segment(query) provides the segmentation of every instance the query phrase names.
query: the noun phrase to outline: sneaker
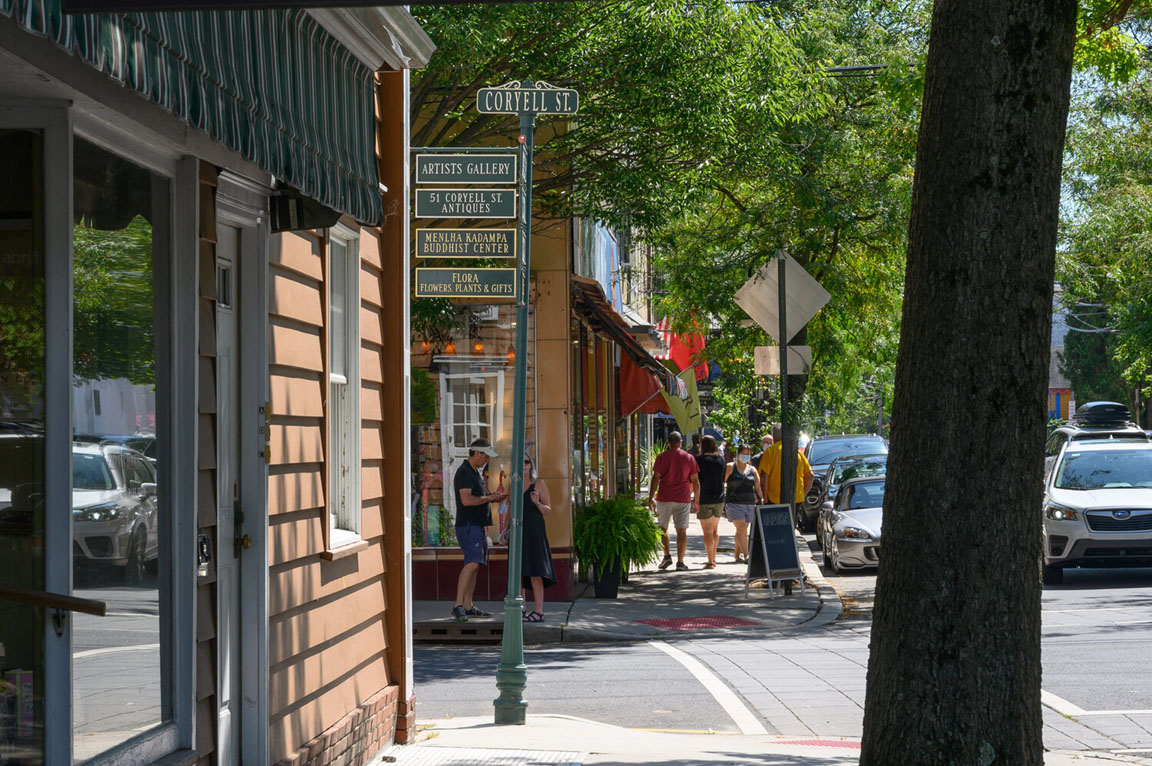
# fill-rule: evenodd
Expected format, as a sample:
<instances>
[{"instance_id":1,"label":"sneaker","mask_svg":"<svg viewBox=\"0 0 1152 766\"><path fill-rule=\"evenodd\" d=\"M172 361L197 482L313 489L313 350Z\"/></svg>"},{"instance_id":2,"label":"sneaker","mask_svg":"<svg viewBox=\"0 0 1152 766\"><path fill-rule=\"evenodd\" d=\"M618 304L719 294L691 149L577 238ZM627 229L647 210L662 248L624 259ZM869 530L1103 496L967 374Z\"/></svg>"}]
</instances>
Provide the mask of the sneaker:
<instances>
[{"instance_id":1,"label":"sneaker","mask_svg":"<svg viewBox=\"0 0 1152 766\"><path fill-rule=\"evenodd\" d=\"M462 605L455 605L452 610L452 615L456 622L468 622L468 613Z\"/></svg>"},{"instance_id":2,"label":"sneaker","mask_svg":"<svg viewBox=\"0 0 1152 766\"><path fill-rule=\"evenodd\" d=\"M465 614L469 616L486 617L491 616L491 614L484 611L475 606L467 609Z\"/></svg>"},{"instance_id":3,"label":"sneaker","mask_svg":"<svg viewBox=\"0 0 1152 766\"><path fill-rule=\"evenodd\" d=\"M666 556L659 565L658 569L662 571L667 569L673 564L671 556Z\"/></svg>"},{"instance_id":4,"label":"sneaker","mask_svg":"<svg viewBox=\"0 0 1152 766\"><path fill-rule=\"evenodd\" d=\"M682 562L677 562L676 567L676 571L688 571L689 567L685 563L681 561Z\"/></svg>"}]
</instances>

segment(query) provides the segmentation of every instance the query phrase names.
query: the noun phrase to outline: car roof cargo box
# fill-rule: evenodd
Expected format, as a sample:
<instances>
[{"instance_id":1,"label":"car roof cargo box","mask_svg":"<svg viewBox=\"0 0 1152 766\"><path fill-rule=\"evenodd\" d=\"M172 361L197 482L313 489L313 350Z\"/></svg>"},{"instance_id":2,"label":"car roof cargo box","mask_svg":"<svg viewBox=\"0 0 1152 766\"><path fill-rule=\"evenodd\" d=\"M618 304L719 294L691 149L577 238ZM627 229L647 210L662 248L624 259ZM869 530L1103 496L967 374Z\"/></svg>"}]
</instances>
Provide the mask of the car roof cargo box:
<instances>
[{"instance_id":1,"label":"car roof cargo box","mask_svg":"<svg viewBox=\"0 0 1152 766\"><path fill-rule=\"evenodd\" d=\"M1126 424L1131 420L1132 414L1128 407L1120 403L1103 401L1086 403L1077 409L1072 419L1075 424L1092 425L1121 423Z\"/></svg>"}]
</instances>

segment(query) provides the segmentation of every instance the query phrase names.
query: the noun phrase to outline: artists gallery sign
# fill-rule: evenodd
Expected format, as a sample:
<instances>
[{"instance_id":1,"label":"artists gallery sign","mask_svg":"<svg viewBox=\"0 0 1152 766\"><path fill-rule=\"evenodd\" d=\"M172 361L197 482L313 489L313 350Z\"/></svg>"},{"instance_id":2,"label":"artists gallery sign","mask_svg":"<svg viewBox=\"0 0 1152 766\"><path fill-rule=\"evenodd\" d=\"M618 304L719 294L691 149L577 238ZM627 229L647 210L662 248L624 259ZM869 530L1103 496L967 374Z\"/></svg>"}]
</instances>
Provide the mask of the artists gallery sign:
<instances>
[{"instance_id":1,"label":"artists gallery sign","mask_svg":"<svg viewBox=\"0 0 1152 766\"><path fill-rule=\"evenodd\" d=\"M63 13L81 14L102 13L177 11L240 10L249 9L366 7L374 6L491 4L510 2L532 2L537 0L62 0ZM572 2L575 0L559 0L563 2Z\"/></svg>"}]
</instances>

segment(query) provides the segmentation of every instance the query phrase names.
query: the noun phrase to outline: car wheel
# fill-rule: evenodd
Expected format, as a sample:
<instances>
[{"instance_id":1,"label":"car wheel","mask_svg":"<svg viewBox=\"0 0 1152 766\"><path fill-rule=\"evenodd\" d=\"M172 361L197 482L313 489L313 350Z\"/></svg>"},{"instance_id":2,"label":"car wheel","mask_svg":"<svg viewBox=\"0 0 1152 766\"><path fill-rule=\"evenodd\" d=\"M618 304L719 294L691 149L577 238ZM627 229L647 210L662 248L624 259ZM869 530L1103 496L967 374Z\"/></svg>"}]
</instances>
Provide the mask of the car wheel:
<instances>
[{"instance_id":1,"label":"car wheel","mask_svg":"<svg viewBox=\"0 0 1152 766\"><path fill-rule=\"evenodd\" d=\"M821 535L820 537L822 558L822 564L825 569L830 569L832 565L831 558L829 552L829 543L827 537Z\"/></svg>"},{"instance_id":2,"label":"car wheel","mask_svg":"<svg viewBox=\"0 0 1152 766\"><path fill-rule=\"evenodd\" d=\"M845 574L846 570L839 565L838 554L835 547L834 537L830 537L830 552L828 555L830 559L832 572L837 576Z\"/></svg>"},{"instance_id":3,"label":"car wheel","mask_svg":"<svg viewBox=\"0 0 1152 766\"><path fill-rule=\"evenodd\" d=\"M129 547L127 563L125 569L125 583L132 585L140 584L144 580L146 571L145 553L146 549L146 540L144 530L139 528L132 536Z\"/></svg>"},{"instance_id":4,"label":"car wheel","mask_svg":"<svg viewBox=\"0 0 1152 766\"><path fill-rule=\"evenodd\" d=\"M1064 573L1063 567L1052 565L1042 564L1042 570L1041 577L1043 585L1059 585L1063 583L1064 579L1063 573Z\"/></svg>"}]
</instances>

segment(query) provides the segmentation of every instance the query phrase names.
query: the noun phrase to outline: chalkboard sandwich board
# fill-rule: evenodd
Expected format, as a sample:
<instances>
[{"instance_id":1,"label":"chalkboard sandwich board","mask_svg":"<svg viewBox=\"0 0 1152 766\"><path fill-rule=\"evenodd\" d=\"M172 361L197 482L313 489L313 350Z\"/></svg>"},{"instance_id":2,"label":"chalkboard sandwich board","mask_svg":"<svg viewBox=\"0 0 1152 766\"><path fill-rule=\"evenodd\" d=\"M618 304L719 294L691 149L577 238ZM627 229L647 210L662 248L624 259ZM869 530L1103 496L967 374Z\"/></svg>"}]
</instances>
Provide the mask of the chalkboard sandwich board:
<instances>
[{"instance_id":1,"label":"chalkboard sandwich board","mask_svg":"<svg viewBox=\"0 0 1152 766\"><path fill-rule=\"evenodd\" d=\"M799 558L792 507L785 504L756 506L749 544L749 563L746 575L746 594L750 581L757 579L768 579L770 591L774 594L773 583L786 582L786 592L791 593L790 584L792 580L800 580L802 594L804 590L803 575Z\"/></svg>"}]
</instances>

